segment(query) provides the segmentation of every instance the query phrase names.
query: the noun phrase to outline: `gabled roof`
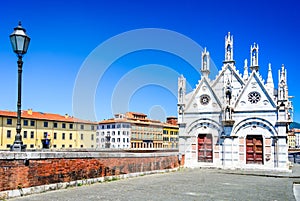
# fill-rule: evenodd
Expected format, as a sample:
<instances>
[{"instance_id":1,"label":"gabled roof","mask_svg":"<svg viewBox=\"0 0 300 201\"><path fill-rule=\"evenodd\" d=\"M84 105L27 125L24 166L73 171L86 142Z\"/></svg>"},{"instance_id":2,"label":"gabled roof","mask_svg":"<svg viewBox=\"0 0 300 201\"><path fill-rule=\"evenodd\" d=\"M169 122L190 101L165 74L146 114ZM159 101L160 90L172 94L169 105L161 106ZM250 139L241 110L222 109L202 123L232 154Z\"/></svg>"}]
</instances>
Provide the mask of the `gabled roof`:
<instances>
[{"instance_id":1,"label":"gabled roof","mask_svg":"<svg viewBox=\"0 0 300 201\"><path fill-rule=\"evenodd\" d=\"M221 105L220 101L214 92L209 83L206 77L203 77L197 86L195 90L191 92L192 94L192 95L189 100L189 101L186 106L185 110L187 110L193 102L201 87L202 86L205 84L208 88L209 93L213 96L220 108L222 108Z\"/></svg>"},{"instance_id":2,"label":"gabled roof","mask_svg":"<svg viewBox=\"0 0 300 201\"><path fill-rule=\"evenodd\" d=\"M224 64L223 68L222 69L219 73L214 81L213 80L212 89L216 84L216 82L217 84L219 80L224 74L227 69L231 70L233 73L233 77L234 75L236 79L243 85L245 85L245 83L241 76L238 72L238 71L233 68L232 67L232 66L228 64Z\"/></svg>"},{"instance_id":3,"label":"gabled roof","mask_svg":"<svg viewBox=\"0 0 300 201\"><path fill-rule=\"evenodd\" d=\"M271 96L270 96L257 72L255 71L253 71L250 76L245 86L237 99L236 103L235 104L235 108L239 106L238 105L243 97L245 96L244 94L249 90L250 84L253 84L253 78L256 84L257 83L259 86L259 88L263 93L273 108L277 106L276 105L274 101Z\"/></svg>"}]
</instances>

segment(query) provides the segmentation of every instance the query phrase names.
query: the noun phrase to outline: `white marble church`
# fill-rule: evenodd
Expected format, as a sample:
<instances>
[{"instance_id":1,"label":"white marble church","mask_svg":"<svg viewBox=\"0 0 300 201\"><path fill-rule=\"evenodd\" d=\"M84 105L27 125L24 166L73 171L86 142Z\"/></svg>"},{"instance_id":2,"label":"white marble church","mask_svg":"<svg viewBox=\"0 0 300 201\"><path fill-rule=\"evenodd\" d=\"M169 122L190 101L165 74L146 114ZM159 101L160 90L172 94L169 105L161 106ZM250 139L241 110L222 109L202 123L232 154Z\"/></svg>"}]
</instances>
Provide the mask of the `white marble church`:
<instances>
[{"instance_id":1,"label":"white marble church","mask_svg":"<svg viewBox=\"0 0 300 201\"><path fill-rule=\"evenodd\" d=\"M236 68L233 53L233 37L229 32L225 39L225 57L222 68L214 80L209 79L210 69L210 58L209 53L205 48L202 53L201 78L195 89L191 93L186 93L186 79L182 76L178 78L178 112L179 134L179 150L182 155L185 155L185 167L207 167L228 168L257 169L288 170L288 156L287 133L288 126L292 119L292 104L289 99L287 81L287 72L283 64L279 71L278 90L274 86L271 65L268 66L268 75L266 82L264 81L259 72L259 47L255 43L250 49L250 66L245 59L244 66L244 73L240 74ZM265 67L261 70L267 70Z\"/></svg>"}]
</instances>

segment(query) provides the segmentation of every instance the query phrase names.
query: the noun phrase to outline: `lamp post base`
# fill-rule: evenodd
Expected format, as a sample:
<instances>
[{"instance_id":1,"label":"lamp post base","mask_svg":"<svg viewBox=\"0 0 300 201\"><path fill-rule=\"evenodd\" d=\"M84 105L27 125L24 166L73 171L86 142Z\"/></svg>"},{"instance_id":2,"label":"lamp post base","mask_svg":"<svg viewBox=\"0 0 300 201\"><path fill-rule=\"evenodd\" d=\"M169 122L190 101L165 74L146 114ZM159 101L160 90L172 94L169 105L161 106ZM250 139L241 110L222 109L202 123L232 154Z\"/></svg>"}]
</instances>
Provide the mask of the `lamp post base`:
<instances>
[{"instance_id":1,"label":"lamp post base","mask_svg":"<svg viewBox=\"0 0 300 201\"><path fill-rule=\"evenodd\" d=\"M14 142L14 143L12 146L11 144L10 151L14 151L19 152L27 150L26 149L26 145Z\"/></svg>"}]
</instances>

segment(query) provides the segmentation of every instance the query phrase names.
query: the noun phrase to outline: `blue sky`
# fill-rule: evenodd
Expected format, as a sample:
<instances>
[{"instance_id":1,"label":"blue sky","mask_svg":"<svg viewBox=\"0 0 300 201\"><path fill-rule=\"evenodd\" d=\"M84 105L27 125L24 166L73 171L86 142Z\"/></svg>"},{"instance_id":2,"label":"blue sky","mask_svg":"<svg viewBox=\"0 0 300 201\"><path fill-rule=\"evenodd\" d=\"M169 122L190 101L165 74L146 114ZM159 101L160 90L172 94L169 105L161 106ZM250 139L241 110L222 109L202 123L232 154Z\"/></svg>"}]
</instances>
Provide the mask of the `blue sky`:
<instances>
[{"instance_id":1,"label":"blue sky","mask_svg":"<svg viewBox=\"0 0 300 201\"><path fill-rule=\"evenodd\" d=\"M229 30L234 36L234 56L237 67L242 73L244 59L249 57L250 45L254 42L258 43L260 47L259 58L260 72L266 80L268 62L272 63L274 81L277 85L277 72L283 62L288 71L289 94L294 96L294 119L300 122L300 90L298 90L298 59L300 55L300 4L296 0L276 1L225 1L217 0L207 1L197 0L173 1L169 0L161 1L156 0L122 1L81 0L69 1L37 1L29 0L25 2L16 0L0 2L0 65L1 73L0 88L1 94L0 109L16 110L17 72L17 59L12 50L8 37L20 19L31 40L28 52L24 57L23 76L23 86L22 109L31 108L36 111L64 114L73 114L72 101L75 82L82 66L92 51L102 43L117 35L134 29L151 28L165 29L180 33L193 40L203 47L207 47L216 66L220 70L224 56L224 38ZM185 61L177 56L165 52L153 50L145 50L130 53L115 61L107 70L98 83L95 95L95 111L97 120L110 118L113 112L111 106L114 91L121 78L141 66L149 64L156 64L165 66L185 76L193 89L199 80L199 73ZM144 112L154 118L161 118L154 113L176 116L176 98L168 88L149 83L135 91L127 105L130 111ZM165 77L177 87L177 79ZM149 77L156 77L155 73L149 72Z\"/></svg>"}]
</instances>

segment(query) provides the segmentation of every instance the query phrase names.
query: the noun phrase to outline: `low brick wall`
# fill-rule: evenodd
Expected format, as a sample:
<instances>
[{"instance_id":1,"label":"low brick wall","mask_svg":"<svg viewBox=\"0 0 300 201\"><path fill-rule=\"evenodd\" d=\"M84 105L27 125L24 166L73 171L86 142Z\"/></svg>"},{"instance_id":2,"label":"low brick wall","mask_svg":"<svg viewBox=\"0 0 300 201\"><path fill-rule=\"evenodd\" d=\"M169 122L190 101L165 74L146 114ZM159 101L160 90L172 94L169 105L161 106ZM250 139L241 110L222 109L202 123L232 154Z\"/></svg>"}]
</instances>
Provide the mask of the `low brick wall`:
<instances>
[{"instance_id":1,"label":"low brick wall","mask_svg":"<svg viewBox=\"0 0 300 201\"><path fill-rule=\"evenodd\" d=\"M140 172L159 170L177 168L180 164L179 158L177 152L165 152L145 153L109 152L0 152L0 191L3 191L55 183L68 182L78 180L94 178L117 175Z\"/></svg>"}]
</instances>

